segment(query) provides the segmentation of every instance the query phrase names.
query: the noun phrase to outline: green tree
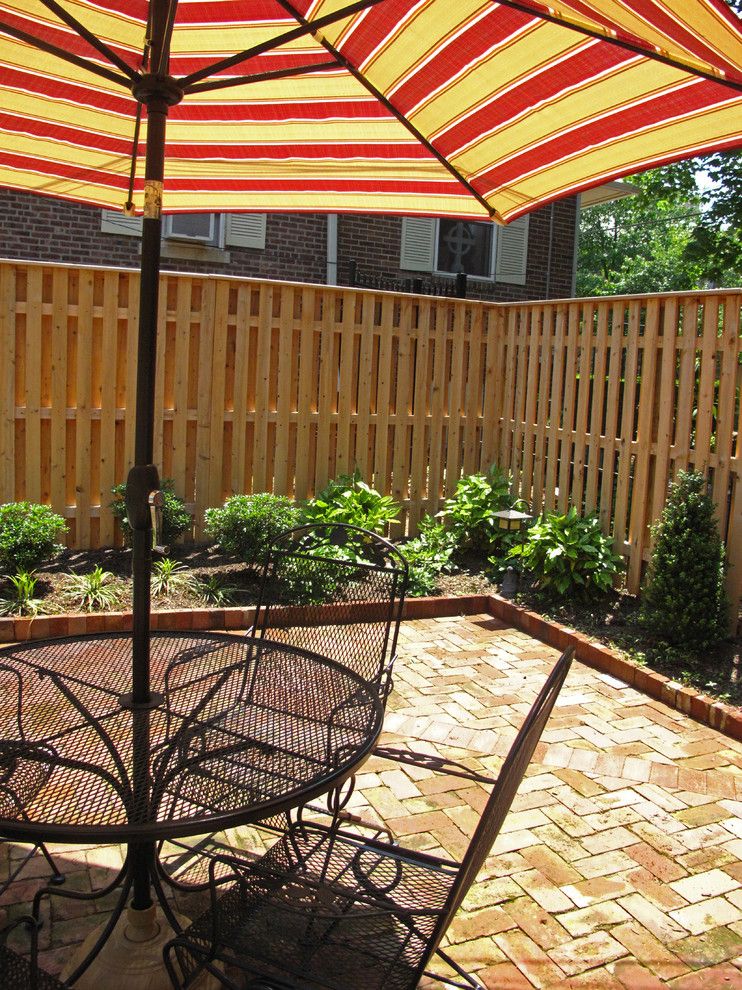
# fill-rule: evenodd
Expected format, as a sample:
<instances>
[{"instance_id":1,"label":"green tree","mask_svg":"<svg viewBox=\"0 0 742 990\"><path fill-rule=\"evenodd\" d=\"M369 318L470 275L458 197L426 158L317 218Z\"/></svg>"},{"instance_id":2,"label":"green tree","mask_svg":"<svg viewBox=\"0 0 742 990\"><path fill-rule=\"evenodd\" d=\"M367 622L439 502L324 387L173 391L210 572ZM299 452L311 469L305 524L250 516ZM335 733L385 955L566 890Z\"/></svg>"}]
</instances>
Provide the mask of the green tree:
<instances>
[{"instance_id":1,"label":"green tree","mask_svg":"<svg viewBox=\"0 0 742 990\"><path fill-rule=\"evenodd\" d=\"M581 218L577 281L577 291L581 296L695 289L708 286L737 286L742 280L742 153L733 150L678 163L630 177L628 181L639 189L638 194L583 211Z\"/></svg>"},{"instance_id":2,"label":"green tree","mask_svg":"<svg viewBox=\"0 0 742 990\"><path fill-rule=\"evenodd\" d=\"M728 605L724 590L724 547L719 535L713 502L707 493L705 476L700 472L680 471L675 482L671 484L668 497L660 519L653 527L654 545L642 598L641 621L647 628L670 643L697 650L712 646L725 635Z\"/></svg>"}]
</instances>

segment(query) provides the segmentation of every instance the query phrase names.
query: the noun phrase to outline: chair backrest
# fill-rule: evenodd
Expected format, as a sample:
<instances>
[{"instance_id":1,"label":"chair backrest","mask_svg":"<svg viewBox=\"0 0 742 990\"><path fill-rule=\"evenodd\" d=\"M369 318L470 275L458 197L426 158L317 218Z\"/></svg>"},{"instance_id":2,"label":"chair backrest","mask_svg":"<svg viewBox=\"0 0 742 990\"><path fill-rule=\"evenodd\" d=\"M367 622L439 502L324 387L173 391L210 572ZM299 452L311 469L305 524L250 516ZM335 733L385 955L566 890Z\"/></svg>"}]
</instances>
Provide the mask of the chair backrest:
<instances>
[{"instance_id":1,"label":"chair backrest","mask_svg":"<svg viewBox=\"0 0 742 990\"><path fill-rule=\"evenodd\" d=\"M506 817L569 671L574 655L574 648L570 647L563 652L548 677L517 734L502 766L466 852L462 860L444 912L432 943L431 955L488 856Z\"/></svg>"},{"instance_id":2,"label":"chair backrest","mask_svg":"<svg viewBox=\"0 0 742 990\"><path fill-rule=\"evenodd\" d=\"M311 524L292 529L280 535L271 546L263 572L255 626L257 635L280 641L327 656L387 691L389 665L394 658L408 577L407 561L388 540L367 530L344 524Z\"/></svg>"}]
</instances>

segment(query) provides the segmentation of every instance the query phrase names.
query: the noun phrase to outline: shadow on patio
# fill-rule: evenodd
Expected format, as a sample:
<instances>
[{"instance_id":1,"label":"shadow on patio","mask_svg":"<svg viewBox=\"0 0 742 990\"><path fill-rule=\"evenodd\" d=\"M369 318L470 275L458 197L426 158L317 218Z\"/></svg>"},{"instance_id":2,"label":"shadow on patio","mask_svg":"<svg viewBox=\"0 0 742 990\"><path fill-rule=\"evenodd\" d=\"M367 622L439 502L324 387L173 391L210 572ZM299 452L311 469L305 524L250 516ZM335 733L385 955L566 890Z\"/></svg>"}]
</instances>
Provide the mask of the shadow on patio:
<instances>
[{"instance_id":1,"label":"shadow on patio","mask_svg":"<svg viewBox=\"0 0 742 990\"><path fill-rule=\"evenodd\" d=\"M742 745L608 676L575 663L491 858L449 933L450 954L494 990L579 990L651 990L665 986L677 990L742 985ZM487 615L404 622L394 692L387 709L385 742L405 740L495 773L522 718L558 654L553 649ZM409 846L461 856L483 802L484 790L468 781L437 776L423 769L372 760L359 778L351 809L383 821ZM99 919L101 905L59 901L43 933L41 965L58 972L69 945L80 941ZM60 847L60 862L76 887L102 886L120 860L119 850ZM9 914L19 913L46 870L41 861L10 888L3 901Z\"/></svg>"}]
</instances>

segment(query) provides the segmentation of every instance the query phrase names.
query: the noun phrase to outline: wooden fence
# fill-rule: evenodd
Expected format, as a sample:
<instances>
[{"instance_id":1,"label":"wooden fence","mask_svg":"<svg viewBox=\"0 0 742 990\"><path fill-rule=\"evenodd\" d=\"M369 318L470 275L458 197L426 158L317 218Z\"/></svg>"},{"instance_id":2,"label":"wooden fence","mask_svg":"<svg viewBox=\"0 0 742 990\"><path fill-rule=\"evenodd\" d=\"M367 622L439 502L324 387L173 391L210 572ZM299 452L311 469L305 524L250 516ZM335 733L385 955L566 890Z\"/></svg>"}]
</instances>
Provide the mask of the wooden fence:
<instances>
[{"instance_id":1,"label":"wooden fence","mask_svg":"<svg viewBox=\"0 0 742 990\"><path fill-rule=\"evenodd\" d=\"M202 533L203 511L232 493L269 490L305 499L331 478L358 466L366 479L404 505L398 532L413 530L422 513L437 511L461 474L485 469L493 462L513 471L515 489L537 509L575 505L583 511L597 510L627 561L629 589L637 590L649 549L649 525L661 512L669 479L683 466L707 471L731 565L728 581L734 603L742 598L742 492L740 488L741 290L516 304L496 304L332 287L165 274L161 284L155 438L156 461L194 511L196 539ZM79 547L110 545L118 539L109 503L111 486L124 480L132 458L138 274L131 272L0 261L0 339L3 357L0 396L0 502L24 498L49 503L70 521L69 543Z\"/></svg>"}]
</instances>

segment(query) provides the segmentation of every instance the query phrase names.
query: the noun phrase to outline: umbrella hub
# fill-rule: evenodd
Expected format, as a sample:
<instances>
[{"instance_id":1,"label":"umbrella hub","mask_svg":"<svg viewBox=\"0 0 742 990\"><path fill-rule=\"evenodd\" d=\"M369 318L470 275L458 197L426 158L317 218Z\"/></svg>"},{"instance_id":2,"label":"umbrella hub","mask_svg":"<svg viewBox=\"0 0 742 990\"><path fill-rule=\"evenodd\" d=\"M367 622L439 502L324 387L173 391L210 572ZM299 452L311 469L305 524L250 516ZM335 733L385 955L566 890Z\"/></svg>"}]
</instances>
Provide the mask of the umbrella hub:
<instances>
[{"instance_id":1,"label":"umbrella hub","mask_svg":"<svg viewBox=\"0 0 742 990\"><path fill-rule=\"evenodd\" d=\"M141 76L132 87L132 93L137 101L149 107L158 102L164 103L166 107L175 106L183 100L184 92L173 77L167 75L152 73L148 73Z\"/></svg>"}]
</instances>

